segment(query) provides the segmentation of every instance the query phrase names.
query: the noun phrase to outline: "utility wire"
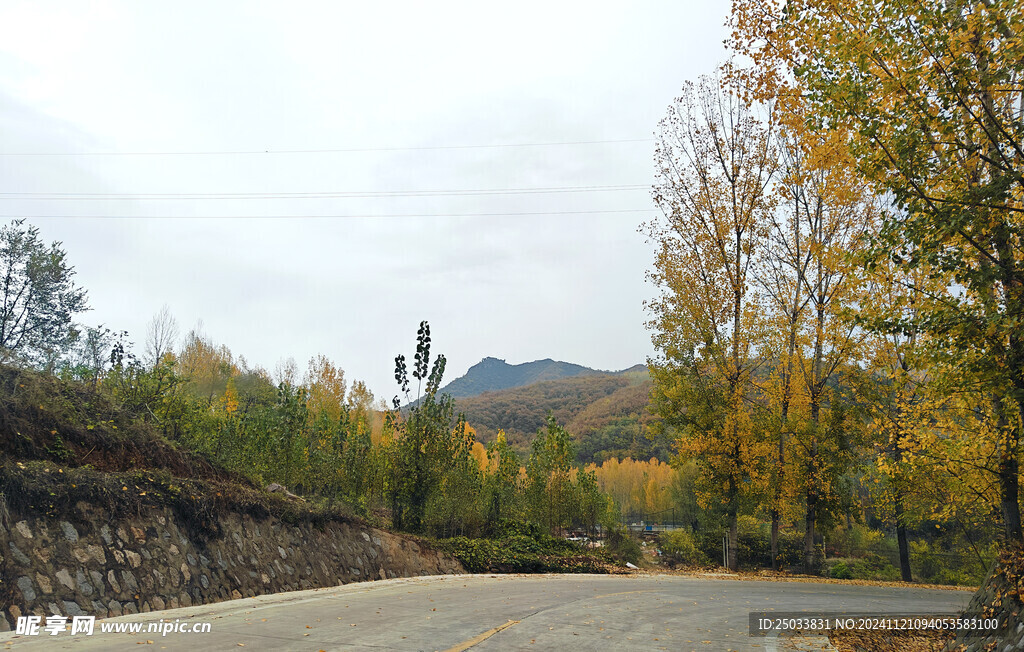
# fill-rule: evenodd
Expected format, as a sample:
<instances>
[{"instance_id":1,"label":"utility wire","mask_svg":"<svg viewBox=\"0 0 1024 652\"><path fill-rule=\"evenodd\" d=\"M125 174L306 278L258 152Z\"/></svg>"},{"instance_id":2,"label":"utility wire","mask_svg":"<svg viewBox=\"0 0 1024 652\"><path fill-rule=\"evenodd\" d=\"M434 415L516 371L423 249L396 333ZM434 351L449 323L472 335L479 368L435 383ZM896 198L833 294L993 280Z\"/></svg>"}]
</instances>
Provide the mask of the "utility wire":
<instances>
[{"instance_id":1,"label":"utility wire","mask_svg":"<svg viewBox=\"0 0 1024 652\"><path fill-rule=\"evenodd\" d=\"M486 217L509 216L545 216L591 214L604 214L654 212L654 208L640 208L636 209L557 211L476 213L432 213L410 214L406 213L390 214L346 214L324 215L218 215L197 216L181 215L176 216L168 215L156 216L100 215L0 215L0 219L172 219L356 219L444 217Z\"/></svg>"},{"instance_id":2,"label":"utility wire","mask_svg":"<svg viewBox=\"0 0 1024 652\"><path fill-rule=\"evenodd\" d=\"M439 190L348 191L236 193L75 193L53 192L0 192L0 199L64 201L113 200L184 200L207 199L217 200L238 199L304 199L349 198L412 197L508 195L632 191L650 189L650 184L633 184L628 185L549 187L527 188Z\"/></svg>"},{"instance_id":3,"label":"utility wire","mask_svg":"<svg viewBox=\"0 0 1024 652\"><path fill-rule=\"evenodd\" d=\"M486 149L564 146L625 143L654 142L651 138L597 140L579 141L518 143L429 146L342 148L318 149L266 150L203 151L123 152L0 152L0 156L15 157L82 157L89 156L106 157L129 156L197 156L220 155L264 155L377 152Z\"/></svg>"}]
</instances>

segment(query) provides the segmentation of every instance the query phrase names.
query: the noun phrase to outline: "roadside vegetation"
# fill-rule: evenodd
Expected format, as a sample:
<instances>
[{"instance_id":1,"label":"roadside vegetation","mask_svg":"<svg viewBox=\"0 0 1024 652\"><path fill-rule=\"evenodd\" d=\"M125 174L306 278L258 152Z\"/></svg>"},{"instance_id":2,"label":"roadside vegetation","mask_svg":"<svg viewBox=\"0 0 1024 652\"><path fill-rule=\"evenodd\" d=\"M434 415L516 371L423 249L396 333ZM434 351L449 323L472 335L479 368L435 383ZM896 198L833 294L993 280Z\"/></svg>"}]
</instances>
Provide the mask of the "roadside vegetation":
<instances>
[{"instance_id":1,"label":"roadside vegetation","mask_svg":"<svg viewBox=\"0 0 1024 652\"><path fill-rule=\"evenodd\" d=\"M78 325L69 310L62 335L23 341L20 349L8 350L0 374L0 490L9 505L55 514L66 513L81 501L126 514L144 504L169 505L196 534L217 536L217 513L237 510L257 516L273 514L291 521L356 518L421 536L475 570L602 572L626 564L703 568L721 565L729 531L729 506L713 496L699 457L637 460L610 453L599 463L580 464L580 440L550 414L521 454L500 431L484 446L448 396L439 393L446 360L431 355L429 325L421 323L411 364L398 355L395 369L399 395L387 406L325 356L314 357L303 370L288 360L270 374L193 330L183 337L166 309L154 317L142 346L135 347L126 334ZM891 489L869 470L872 452L868 438L850 435L850 461L841 478L850 497L818 525L816 545L822 557L814 572L833 578L890 579L900 577L898 548L884 504ZM908 525L912 577L926 582L978 583L994 555L997 530L948 518L923 518ZM800 504L792 498L773 548L766 510L750 494L742 497L734 550L737 568L803 570ZM44 248L33 228L19 222L5 228L3 238L53 253L55 244ZM674 529L644 543L620 524L671 524ZM687 426L663 417L648 423L670 438L687 438ZM873 423L855 404L845 412L844 426L852 432ZM265 491L274 482L300 497ZM586 545L599 531L607 536L601 547ZM74 276L57 247L65 280ZM70 290L83 306L85 293L71 285ZM28 275L28 265L14 265L15 273ZM579 414L604 414L604 408L587 409ZM581 541L564 540L573 532Z\"/></svg>"}]
</instances>

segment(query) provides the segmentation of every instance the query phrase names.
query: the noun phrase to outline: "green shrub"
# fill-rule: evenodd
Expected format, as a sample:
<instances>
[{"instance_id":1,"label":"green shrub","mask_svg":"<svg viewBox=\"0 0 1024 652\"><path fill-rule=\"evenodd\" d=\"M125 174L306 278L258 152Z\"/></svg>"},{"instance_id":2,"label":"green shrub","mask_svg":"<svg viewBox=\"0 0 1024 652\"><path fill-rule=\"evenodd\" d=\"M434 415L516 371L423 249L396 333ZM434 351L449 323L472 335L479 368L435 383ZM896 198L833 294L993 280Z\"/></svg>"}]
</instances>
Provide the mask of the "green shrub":
<instances>
[{"instance_id":1,"label":"green shrub","mask_svg":"<svg viewBox=\"0 0 1024 652\"><path fill-rule=\"evenodd\" d=\"M930 583L969 586L976 586L982 583L987 573L988 565L980 562L976 555L966 554L966 550L958 555L934 541L910 541L910 555L914 577L921 581Z\"/></svg>"},{"instance_id":2,"label":"green shrub","mask_svg":"<svg viewBox=\"0 0 1024 652\"><path fill-rule=\"evenodd\" d=\"M487 538L497 539L501 539L516 535L529 537L538 539L545 535L540 525L532 521L526 521L518 519L501 519L492 525L493 535Z\"/></svg>"},{"instance_id":3,"label":"green shrub","mask_svg":"<svg viewBox=\"0 0 1024 652\"><path fill-rule=\"evenodd\" d=\"M738 533L737 559L741 567L752 568L771 568L771 556L770 533L744 529ZM710 562L721 563L723 552L723 539L727 533L723 530L709 530L698 531L693 534L694 544ZM780 532L778 542L779 568L802 565L802 536L792 532Z\"/></svg>"},{"instance_id":4,"label":"green shrub","mask_svg":"<svg viewBox=\"0 0 1024 652\"><path fill-rule=\"evenodd\" d=\"M845 562L840 560L831 567L829 574L832 578L839 579L853 579L853 575L850 569Z\"/></svg>"},{"instance_id":5,"label":"green shrub","mask_svg":"<svg viewBox=\"0 0 1024 652\"><path fill-rule=\"evenodd\" d=\"M837 556L846 557L858 556L869 551L875 551L879 546L885 546L883 533L862 524L854 523L851 528L842 527L835 530L829 539L830 548L836 551Z\"/></svg>"},{"instance_id":6,"label":"green shrub","mask_svg":"<svg viewBox=\"0 0 1024 652\"><path fill-rule=\"evenodd\" d=\"M642 550L640 544L623 527L610 530L604 546L606 550L613 559L622 563L627 563L638 564L642 555Z\"/></svg>"},{"instance_id":7,"label":"green shrub","mask_svg":"<svg viewBox=\"0 0 1024 652\"><path fill-rule=\"evenodd\" d=\"M659 548L664 556L669 563L693 566L706 565L710 562L702 551L697 548L693 535L688 530L673 530L660 535Z\"/></svg>"},{"instance_id":8,"label":"green shrub","mask_svg":"<svg viewBox=\"0 0 1024 652\"><path fill-rule=\"evenodd\" d=\"M850 571L854 579L876 580L889 581L898 581L900 578L899 570L887 559L875 553L869 553L862 558L851 560L849 566Z\"/></svg>"},{"instance_id":9,"label":"green shrub","mask_svg":"<svg viewBox=\"0 0 1024 652\"><path fill-rule=\"evenodd\" d=\"M535 538L523 535L515 535L500 539L475 539L459 537L435 541L434 547L450 554L459 560L467 570L474 573L491 572L518 573L541 573L546 572L569 573L602 573L606 571L599 556L585 552L574 543L549 537Z\"/></svg>"}]
</instances>

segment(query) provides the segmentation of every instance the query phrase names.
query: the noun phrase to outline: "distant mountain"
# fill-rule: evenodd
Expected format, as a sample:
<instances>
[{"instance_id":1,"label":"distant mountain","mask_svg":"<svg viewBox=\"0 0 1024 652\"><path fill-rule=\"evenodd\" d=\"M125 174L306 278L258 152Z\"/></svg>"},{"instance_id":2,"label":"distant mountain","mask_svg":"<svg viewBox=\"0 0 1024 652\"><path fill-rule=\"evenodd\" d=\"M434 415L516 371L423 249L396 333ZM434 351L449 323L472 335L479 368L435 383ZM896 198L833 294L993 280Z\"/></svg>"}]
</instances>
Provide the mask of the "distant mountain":
<instances>
[{"instance_id":1,"label":"distant mountain","mask_svg":"<svg viewBox=\"0 0 1024 652\"><path fill-rule=\"evenodd\" d=\"M447 393L456 399L477 396L485 392L524 386L540 382L585 375L601 374L606 373L575 364L547 359L514 365L510 365L503 360L487 356L468 370L466 374L454 380L440 390L440 393Z\"/></svg>"},{"instance_id":2,"label":"distant mountain","mask_svg":"<svg viewBox=\"0 0 1024 652\"><path fill-rule=\"evenodd\" d=\"M456 409L465 414L469 424L475 428L479 440L485 443L491 441L498 430L504 430L512 446L525 454L537 430L543 427L549 410L577 441L577 458L580 463L599 462L610 457L658 458L667 461L671 453L669 441L653 437L649 428L653 416L647 410L648 395L652 385L647 369L644 365L637 365L624 371L613 373L590 370L568 377L486 392L476 396L456 398Z\"/></svg>"}]
</instances>

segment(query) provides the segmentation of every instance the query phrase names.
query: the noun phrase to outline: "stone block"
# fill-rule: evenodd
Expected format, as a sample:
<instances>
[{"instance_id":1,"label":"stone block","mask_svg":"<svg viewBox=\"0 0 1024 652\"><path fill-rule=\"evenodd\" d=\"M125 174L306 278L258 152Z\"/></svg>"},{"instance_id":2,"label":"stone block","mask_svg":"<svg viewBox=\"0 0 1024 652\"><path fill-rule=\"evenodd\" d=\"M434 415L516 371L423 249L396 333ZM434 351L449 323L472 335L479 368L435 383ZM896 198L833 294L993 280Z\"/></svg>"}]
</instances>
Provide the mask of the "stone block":
<instances>
[{"instance_id":1,"label":"stone block","mask_svg":"<svg viewBox=\"0 0 1024 652\"><path fill-rule=\"evenodd\" d=\"M77 542L80 539L77 531L72 524L66 521L60 521L59 526L65 538L69 541L73 543Z\"/></svg>"},{"instance_id":2,"label":"stone block","mask_svg":"<svg viewBox=\"0 0 1024 652\"><path fill-rule=\"evenodd\" d=\"M9 547L13 558L20 564L24 566L31 566L31 561L19 548L13 541L9 541Z\"/></svg>"},{"instance_id":3,"label":"stone block","mask_svg":"<svg viewBox=\"0 0 1024 652\"><path fill-rule=\"evenodd\" d=\"M27 521L23 520L15 523L15 531L19 534L26 539L32 539L33 535Z\"/></svg>"},{"instance_id":4,"label":"stone block","mask_svg":"<svg viewBox=\"0 0 1024 652\"><path fill-rule=\"evenodd\" d=\"M35 576L36 582L40 589L41 593L45 594L49 594L53 592L52 585L50 579L41 573L37 572Z\"/></svg>"},{"instance_id":5,"label":"stone block","mask_svg":"<svg viewBox=\"0 0 1024 652\"><path fill-rule=\"evenodd\" d=\"M32 579L27 576L21 576L16 580L16 584L21 592L26 603L34 601L37 595L33 587Z\"/></svg>"},{"instance_id":6,"label":"stone block","mask_svg":"<svg viewBox=\"0 0 1024 652\"><path fill-rule=\"evenodd\" d=\"M88 597L93 594L94 590L87 578L83 569L77 569L75 579L80 593L85 596Z\"/></svg>"},{"instance_id":7,"label":"stone block","mask_svg":"<svg viewBox=\"0 0 1024 652\"><path fill-rule=\"evenodd\" d=\"M89 574L92 580L92 583L97 590L101 595L105 595L105 585L103 581L103 574L95 570L90 570Z\"/></svg>"},{"instance_id":8,"label":"stone block","mask_svg":"<svg viewBox=\"0 0 1024 652\"><path fill-rule=\"evenodd\" d=\"M115 593L120 593L122 589L119 583L113 570L109 570L107 574L107 579Z\"/></svg>"},{"instance_id":9,"label":"stone block","mask_svg":"<svg viewBox=\"0 0 1024 652\"><path fill-rule=\"evenodd\" d=\"M139 587L137 580L133 573L128 570L121 570L121 576L124 588L128 591L134 593L138 591Z\"/></svg>"}]
</instances>

